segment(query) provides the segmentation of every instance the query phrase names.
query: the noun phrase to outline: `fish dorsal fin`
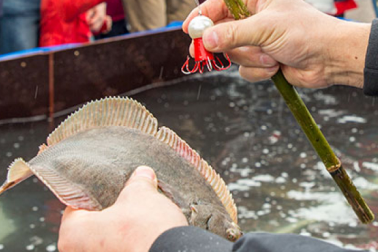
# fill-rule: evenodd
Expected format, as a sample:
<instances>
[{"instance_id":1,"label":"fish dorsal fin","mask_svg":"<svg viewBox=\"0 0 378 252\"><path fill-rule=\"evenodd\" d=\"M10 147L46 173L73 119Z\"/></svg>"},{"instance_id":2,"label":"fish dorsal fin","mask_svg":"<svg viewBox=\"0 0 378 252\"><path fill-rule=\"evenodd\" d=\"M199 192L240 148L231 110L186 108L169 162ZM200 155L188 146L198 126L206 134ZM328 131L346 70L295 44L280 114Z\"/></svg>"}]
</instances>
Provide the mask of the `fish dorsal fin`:
<instances>
[{"instance_id":1,"label":"fish dorsal fin","mask_svg":"<svg viewBox=\"0 0 378 252\"><path fill-rule=\"evenodd\" d=\"M121 126L139 130L150 135L155 135L157 131L157 120L144 106L130 98L113 97L115 98L106 98L90 102L77 111L72 114L64 121L48 136L47 141L48 146L53 145L79 132L94 128L98 128L110 126Z\"/></svg>"},{"instance_id":2,"label":"fish dorsal fin","mask_svg":"<svg viewBox=\"0 0 378 252\"><path fill-rule=\"evenodd\" d=\"M181 156L188 161L195 167L211 186L234 222L237 225L237 209L231 194L222 178L216 172L206 161L202 159L196 151L195 151L183 140L174 132L168 128L162 126L157 133L156 136L159 140L167 144L171 147Z\"/></svg>"},{"instance_id":3,"label":"fish dorsal fin","mask_svg":"<svg viewBox=\"0 0 378 252\"><path fill-rule=\"evenodd\" d=\"M39 146L39 148L38 155L45 151L48 147L47 145L43 143L43 144Z\"/></svg>"}]
</instances>

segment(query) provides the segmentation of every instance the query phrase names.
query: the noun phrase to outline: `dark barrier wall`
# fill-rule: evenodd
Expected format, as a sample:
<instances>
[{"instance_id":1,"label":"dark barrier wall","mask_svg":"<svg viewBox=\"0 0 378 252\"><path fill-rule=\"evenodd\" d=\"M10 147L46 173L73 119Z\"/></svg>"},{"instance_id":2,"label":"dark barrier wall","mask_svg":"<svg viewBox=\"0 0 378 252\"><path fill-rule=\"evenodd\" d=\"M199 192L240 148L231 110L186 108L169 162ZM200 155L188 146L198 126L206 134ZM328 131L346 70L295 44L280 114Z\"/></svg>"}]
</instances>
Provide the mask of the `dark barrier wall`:
<instances>
[{"instance_id":1,"label":"dark barrier wall","mask_svg":"<svg viewBox=\"0 0 378 252\"><path fill-rule=\"evenodd\" d=\"M94 43L58 51L42 53L35 55L0 61L0 119L27 117L39 115L48 115L88 101L106 96L121 94L148 84L170 80L181 76L181 66L185 62L190 42L190 38L179 29L158 32L142 33L130 36L104 40Z\"/></svg>"},{"instance_id":2,"label":"dark barrier wall","mask_svg":"<svg viewBox=\"0 0 378 252\"><path fill-rule=\"evenodd\" d=\"M35 115L47 114L49 103L49 93L48 84L49 74L48 55L36 55L5 61L0 61L0 120L2 119L16 117L27 117Z\"/></svg>"}]
</instances>

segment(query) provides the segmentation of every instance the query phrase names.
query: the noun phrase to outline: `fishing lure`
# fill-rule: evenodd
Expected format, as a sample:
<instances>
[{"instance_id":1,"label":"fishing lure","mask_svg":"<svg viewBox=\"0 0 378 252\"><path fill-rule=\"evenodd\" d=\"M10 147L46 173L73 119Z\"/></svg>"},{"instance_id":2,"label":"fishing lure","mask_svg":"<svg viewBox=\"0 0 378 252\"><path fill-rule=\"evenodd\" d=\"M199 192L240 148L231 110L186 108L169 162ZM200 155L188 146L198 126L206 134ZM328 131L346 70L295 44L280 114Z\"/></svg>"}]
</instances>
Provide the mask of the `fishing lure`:
<instances>
[{"instance_id":1,"label":"fishing lure","mask_svg":"<svg viewBox=\"0 0 378 252\"><path fill-rule=\"evenodd\" d=\"M206 66L209 72L213 70L220 71L228 69L231 65L231 61L226 53L225 57L228 62L229 63L225 66L219 58L212 53L206 50L203 44L202 36L204 31L208 28L214 25L213 21L209 18L201 14L201 11L199 11L199 16L192 19L188 26L189 36L193 39L194 49L194 57L195 63L193 68L191 70L189 64L190 60L190 56L187 56L187 59L181 69L184 74L189 74L197 72L203 73Z\"/></svg>"}]
</instances>

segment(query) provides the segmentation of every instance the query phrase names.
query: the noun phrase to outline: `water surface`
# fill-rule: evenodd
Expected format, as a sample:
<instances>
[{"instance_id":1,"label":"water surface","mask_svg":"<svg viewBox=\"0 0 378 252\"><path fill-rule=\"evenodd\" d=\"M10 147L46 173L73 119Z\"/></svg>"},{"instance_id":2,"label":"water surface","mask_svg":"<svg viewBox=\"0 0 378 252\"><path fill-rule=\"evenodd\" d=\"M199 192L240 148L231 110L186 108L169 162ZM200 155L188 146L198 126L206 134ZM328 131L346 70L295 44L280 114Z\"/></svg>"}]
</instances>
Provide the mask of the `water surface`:
<instances>
[{"instance_id":1,"label":"water surface","mask_svg":"<svg viewBox=\"0 0 378 252\"><path fill-rule=\"evenodd\" d=\"M158 88L151 89L132 96L147 107L163 125L174 130L206 159L221 175L228 184L238 206L240 224L244 231L291 232L320 238L344 246L372 248L377 248L378 222L367 225L360 224L315 153L271 82L249 83L239 78L236 70L221 73L190 76ZM360 90L344 87L334 87L323 90L300 90L301 95L325 135L375 214L378 215L378 119L378 106L373 98L364 97ZM43 184L35 178L31 178L0 197L0 251L57 251L56 244L61 214L64 207ZM17 156L29 160L37 153L39 145L45 141L50 130L47 121L0 125L0 182L5 181L7 167ZM66 117L59 117L56 124Z\"/></svg>"}]
</instances>

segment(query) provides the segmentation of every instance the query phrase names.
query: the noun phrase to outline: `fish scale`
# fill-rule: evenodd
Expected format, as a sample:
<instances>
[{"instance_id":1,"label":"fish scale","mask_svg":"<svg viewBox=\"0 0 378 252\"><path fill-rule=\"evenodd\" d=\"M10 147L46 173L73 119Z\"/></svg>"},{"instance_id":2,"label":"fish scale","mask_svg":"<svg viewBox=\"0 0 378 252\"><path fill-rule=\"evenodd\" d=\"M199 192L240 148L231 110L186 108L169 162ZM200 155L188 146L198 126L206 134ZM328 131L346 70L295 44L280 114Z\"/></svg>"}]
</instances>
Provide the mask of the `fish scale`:
<instances>
[{"instance_id":1,"label":"fish scale","mask_svg":"<svg viewBox=\"0 0 378 252\"><path fill-rule=\"evenodd\" d=\"M233 199L224 182L216 172L184 141L172 131L165 127L157 128L157 120L140 103L128 98L107 98L102 100L89 103L66 119L61 125L50 134L47 140L47 145L41 145L39 154L28 162L18 159L13 162L9 168L7 180L0 189L0 194L10 188L31 176L35 175L65 204L75 208L91 210L101 210L110 206L114 203L134 169L141 165L151 166L156 171L160 191L180 207L187 218L189 224L204 228L233 241L240 237L241 231L237 224L237 212Z\"/></svg>"}]
</instances>

